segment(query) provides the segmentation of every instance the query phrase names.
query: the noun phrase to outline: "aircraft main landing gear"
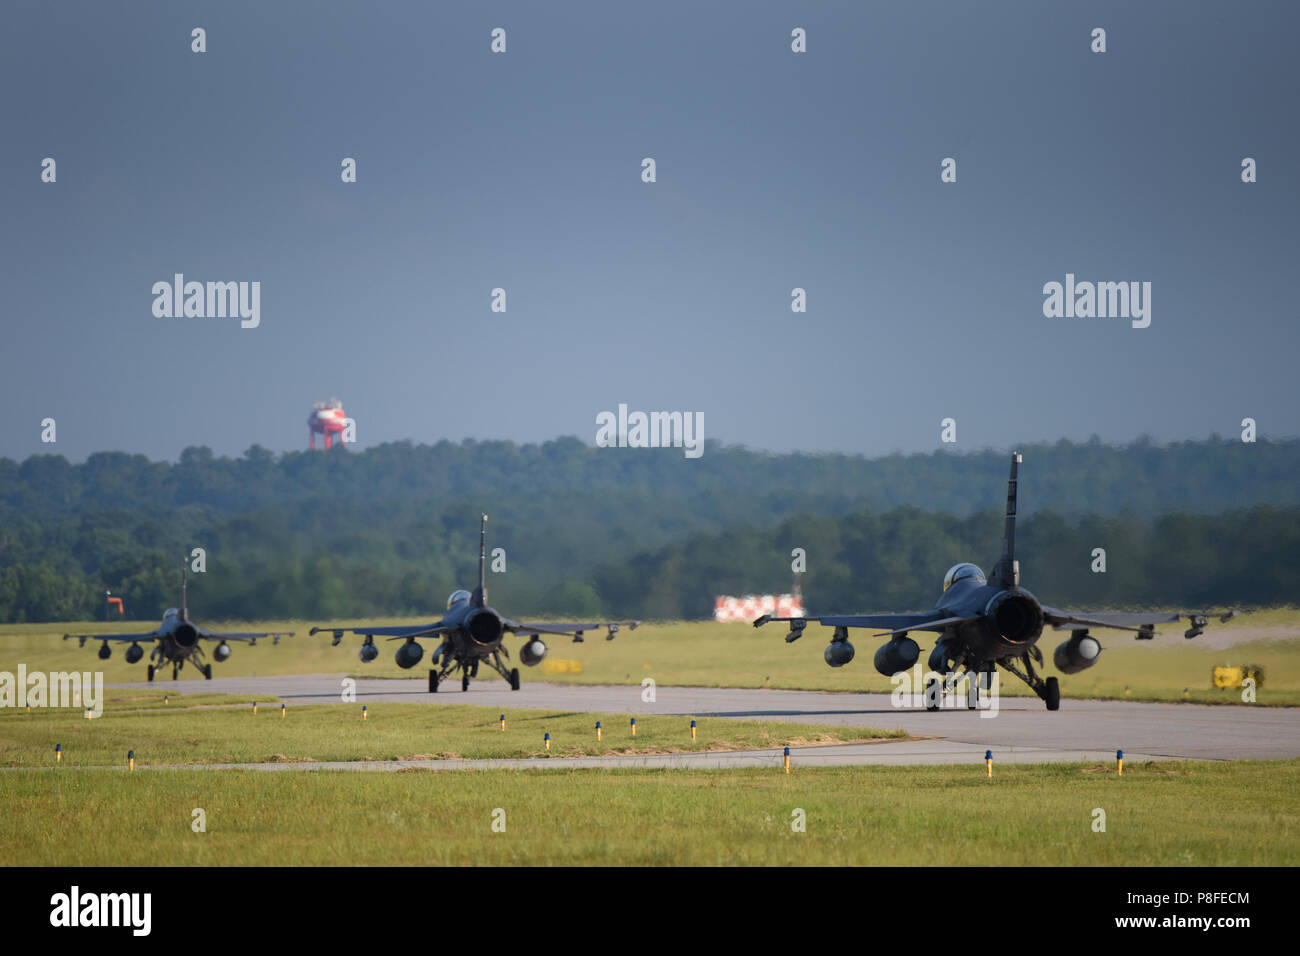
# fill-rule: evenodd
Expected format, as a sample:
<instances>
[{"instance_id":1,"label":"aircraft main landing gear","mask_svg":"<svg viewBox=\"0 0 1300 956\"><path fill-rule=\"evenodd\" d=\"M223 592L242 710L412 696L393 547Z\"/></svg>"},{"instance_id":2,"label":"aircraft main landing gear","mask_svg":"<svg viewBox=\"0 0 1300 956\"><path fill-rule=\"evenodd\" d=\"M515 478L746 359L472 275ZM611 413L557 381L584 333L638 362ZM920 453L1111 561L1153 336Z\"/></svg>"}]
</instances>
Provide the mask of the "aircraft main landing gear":
<instances>
[{"instance_id":1,"label":"aircraft main landing gear","mask_svg":"<svg viewBox=\"0 0 1300 956\"><path fill-rule=\"evenodd\" d=\"M153 664L147 664L147 681L150 682L154 681L155 675L155 668Z\"/></svg>"},{"instance_id":2,"label":"aircraft main landing gear","mask_svg":"<svg viewBox=\"0 0 1300 956\"><path fill-rule=\"evenodd\" d=\"M1050 677L1045 680L1043 697L1048 711L1057 711L1060 707L1060 691L1058 678L1054 677Z\"/></svg>"},{"instance_id":3,"label":"aircraft main landing gear","mask_svg":"<svg viewBox=\"0 0 1300 956\"><path fill-rule=\"evenodd\" d=\"M430 693L435 693L438 691L439 677L437 670L430 669L428 684Z\"/></svg>"},{"instance_id":4,"label":"aircraft main landing gear","mask_svg":"<svg viewBox=\"0 0 1300 956\"><path fill-rule=\"evenodd\" d=\"M202 666L202 671L206 680L212 680L212 665L209 663Z\"/></svg>"},{"instance_id":5,"label":"aircraft main landing gear","mask_svg":"<svg viewBox=\"0 0 1300 956\"><path fill-rule=\"evenodd\" d=\"M520 673L517 667L510 670L509 679L510 686L513 691L518 691L520 688Z\"/></svg>"},{"instance_id":6,"label":"aircraft main landing gear","mask_svg":"<svg viewBox=\"0 0 1300 956\"><path fill-rule=\"evenodd\" d=\"M1021 672L1010 660L1001 661L1002 666L1024 681L1044 702L1048 711L1058 711L1060 707L1060 691L1058 678L1054 677L1043 678L1035 672L1031 655L1036 656L1039 664L1043 664L1041 652L1035 648L1030 652L1023 654L1020 659L1025 667L1025 672Z\"/></svg>"}]
</instances>

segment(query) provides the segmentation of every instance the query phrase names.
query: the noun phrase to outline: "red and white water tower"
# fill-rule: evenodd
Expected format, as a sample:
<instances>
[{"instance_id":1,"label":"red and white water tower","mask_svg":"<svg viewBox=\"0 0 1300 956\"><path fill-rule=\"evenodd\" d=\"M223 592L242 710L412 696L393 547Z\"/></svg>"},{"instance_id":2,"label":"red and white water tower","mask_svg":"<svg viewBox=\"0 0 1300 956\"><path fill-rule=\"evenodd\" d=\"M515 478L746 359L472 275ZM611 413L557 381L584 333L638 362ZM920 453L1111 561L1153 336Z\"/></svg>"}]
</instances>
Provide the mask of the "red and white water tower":
<instances>
[{"instance_id":1,"label":"red and white water tower","mask_svg":"<svg viewBox=\"0 0 1300 956\"><path fill-rule=\"evenodd\" d=\"M324 435L324 449L331 449L334 436L338 436L340 443L345 445L344 436L346 417L340 401L336 398L332 398L327 402L314 401L312 413L308 417L310 449L316 449L316 434Z\"/></svg>"}]
</instances>

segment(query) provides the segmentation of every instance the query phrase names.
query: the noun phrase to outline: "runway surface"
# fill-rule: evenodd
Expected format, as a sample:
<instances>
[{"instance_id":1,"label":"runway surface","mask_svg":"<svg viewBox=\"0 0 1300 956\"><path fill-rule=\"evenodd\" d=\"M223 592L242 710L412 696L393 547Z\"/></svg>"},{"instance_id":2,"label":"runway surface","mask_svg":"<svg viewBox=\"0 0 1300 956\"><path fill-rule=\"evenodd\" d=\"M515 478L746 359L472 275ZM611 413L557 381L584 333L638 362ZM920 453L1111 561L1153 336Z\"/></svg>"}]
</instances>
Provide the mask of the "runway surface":
<instances>
[{"instance_id":1,"label":"runway surface","mask_svg":"<svg viewBox=\"0 0 1300 956\"><path fill-rule=\"evenodd\" d=\"M792 748L792 760L801 766L864 764L929 764L979 762L988 748L998 762L1113 761L1117 748L1131 761L1171 759L1275 759L1300 757L1300 709L1063 699L1060 712L1048 713L1038 699L1001 697L997 712L947 708L934 712L893 707L889 695L755 689L656 687L654 702L643 701L641 686L593 686L532 682L513 693L502 681L477 681L464 693L456 686L429 695L426 677L411 679L355 679L355 706L399 702L482 705L502 710L530 709L566 712L678 715L685 719L760 719L898 729L926 739ZM279 771L311 769L391 770L411 766L438 769L487 769L507 767L684 767L705 768L779 765L783 756L778 749L650 756L480 760L265 764L240 766ZM158 690L173 685L178 691L274 695L293 705L343 704L344 674L215 679L209 682L115 684L111 687Z\"/></svg>"}]
</instances>

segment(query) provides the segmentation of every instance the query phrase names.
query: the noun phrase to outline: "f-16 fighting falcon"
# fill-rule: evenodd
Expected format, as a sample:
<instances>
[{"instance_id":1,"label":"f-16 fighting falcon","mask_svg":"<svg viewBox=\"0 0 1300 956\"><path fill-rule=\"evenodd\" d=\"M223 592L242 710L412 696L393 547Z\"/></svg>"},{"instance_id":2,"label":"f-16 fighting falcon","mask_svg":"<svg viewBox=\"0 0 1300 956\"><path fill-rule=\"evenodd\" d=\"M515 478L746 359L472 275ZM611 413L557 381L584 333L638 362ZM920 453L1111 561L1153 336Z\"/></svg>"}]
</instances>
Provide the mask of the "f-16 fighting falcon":
<instances>
[{"instance_id":1,"label":"f-16 fighting falcon","mask_svg":"<svg viewBox=\"0 0 1300 956\"><path fill-rule=\"evenodd\" d=\"M232 654L228 641L245 641L252 645L260 638L270 637L277 645L282 636L293 636L293 632L209 632L189 619L187 605L187 576L183 575L181 607L166 610L161 625L155 631L135 634L65 634L64 639L77 638L83 648L87 640L98 640L103 642L98 652L100 659L108 659L111 655L110 642L131 642L125 653L127 664L136 664L143 656L142 643L154 643L147 669L147 681L153 681L156 673L169 661L172 666L172 679L176 679L185 662L189 661L208 679L212 679L212 665L203 661L204 656L201 641L219 641L212 654L217 662L225 662Z\"/></svg>"},{"instance_id":2,"label":"f-16 fighting falcon","mask_svg":"<svg viewBox=\"0 0 1300 956\"><path fill-rule=\"evenodd\" d=\"M487 518L485 513L481 518L478 586L472 592L458 588L450 594L442 619L428 625L394 626L312 627L310 634L331 630L336 646L347 632L365 636L359 659L368 663L379 655L374 636L405 642L396 651L396 663L405 670L414 667L424 656L420 638L439 638L441 643L432 653L428 692L437 693L441 681L460 670L462 691L468 690L470 680L476 677L480 663L485 663L507 680L512 690L520 689L519 668L507 669L501 659L510 655L503 642L506 632L528 635L528 639L520 650L520 659L527 667L541 663L548 649L540 638L542 634L572 636L575 642L582 642L584 632L600 628L607 629L607 640L612 640L622 626L636 629L640 621L561 623L520 623L505 617L487 604L485 538Z\"/></svg>"},{"instance_id":3,"label":"f-16 fighting falcon","mask_svg":"<svg viewBox=\"0 0 1300 956\"><path fill-rule=\"evenodd\" d=\"M1043 666L1043 652L1036 646L1046 624L1072 634L1054 650L1054 666L1064 674L1075 674L1095 664L1103 647L1088 631L1094 627L1134 631L1136 639L1153 639L1156 623L1176 622L1186 615L1191 625L1184 635L1190 639L1202 634L1208 622L1208 613L1170 612L1071 612L1043 605L1020 584L1020 569L1014 550L1019 454L1012 454L1002 554L988 579L974 563L959 563L946 572L942 594L933 611L895 614L867 614L797 618L764 615L754 621L755 628L774 620L790 622L786 642L798 640L810 619L835 630L824 655L828 665L839 668L853 659L855 650L848 640L849 628L884 629L879 635L891 638L875 654L874 667L887 677L912 668L919 658L920 646L906 635L912 631L935 631L939 635L927 664L933 675L926 684L926 709L937 710L942 692L938 679L949 689L969 675L968 706L976 707L982 674L986 688L997 664L1023 680L1045 703L1049 712L1060 709L1059 678L1041 676L1034 668ZM1241 612L1231 611L1218 616L1224 622Z\"/></svg>"}]
</instances>

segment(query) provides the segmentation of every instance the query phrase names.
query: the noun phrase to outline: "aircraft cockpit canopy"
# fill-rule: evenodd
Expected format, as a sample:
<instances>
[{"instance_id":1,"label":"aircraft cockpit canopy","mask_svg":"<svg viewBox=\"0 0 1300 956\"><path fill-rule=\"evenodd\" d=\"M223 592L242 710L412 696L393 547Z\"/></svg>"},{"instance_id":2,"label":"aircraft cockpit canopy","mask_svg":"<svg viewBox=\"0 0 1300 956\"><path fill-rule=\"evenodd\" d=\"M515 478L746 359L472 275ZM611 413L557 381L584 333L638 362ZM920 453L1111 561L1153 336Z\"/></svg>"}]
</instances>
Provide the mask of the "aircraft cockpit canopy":
<instances>
[{"instance_id":1,"label":"aircraft cockpit canopy","mask_svg":"<svg viewBox=\"0 0 1300 956\"><path fill-rule=\"evenodd\" d=\"M980 586L987 583L984 573L979 567L971 563L958 563L948 570L944 578L943 589L945 593L955 582L969 578L975 578Z\"/></svg>"}]
</instances>

